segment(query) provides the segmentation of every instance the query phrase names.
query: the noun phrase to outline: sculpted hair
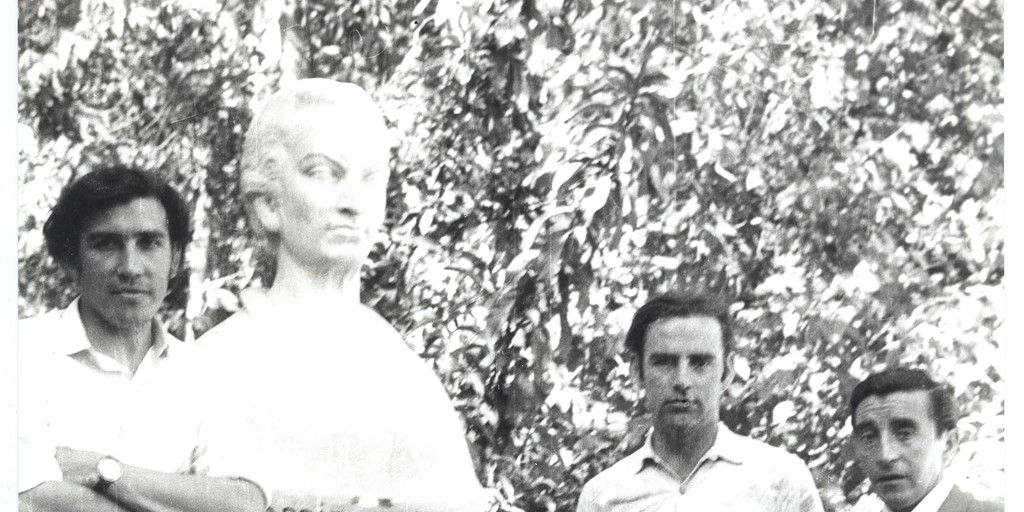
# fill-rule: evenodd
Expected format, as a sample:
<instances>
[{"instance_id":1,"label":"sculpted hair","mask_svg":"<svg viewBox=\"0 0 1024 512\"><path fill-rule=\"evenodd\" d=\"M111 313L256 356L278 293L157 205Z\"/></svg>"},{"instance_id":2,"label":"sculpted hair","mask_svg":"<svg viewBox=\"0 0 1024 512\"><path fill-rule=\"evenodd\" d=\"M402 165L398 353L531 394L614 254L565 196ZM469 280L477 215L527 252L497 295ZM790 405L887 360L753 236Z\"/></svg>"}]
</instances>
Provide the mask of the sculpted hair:
<instances>
[{"instance_id":1,"label":"sculpted hair","mask_svg":"<svg viewBox=\"0 0 1024 512\"><path fill-rule=\"evenodd\" d=\"M952 391L948 386L942 385L933 380L925 371L917 369L893 368L870 376L855 387L850 398L850 410L852 421L856 425L856 410L860 403L868 397L873 396L883 397L896 392L915 391L924 391L928 394L931 407L931 415L936 427L936 435L955 429L957 421Z\"/></svg>"},{"instance_id":2,"label":"sculpted hair","mask_svg":"<svg viewBox=\"0 0 1024 512\"><path fill-rule=\"evenodd\" d=\"M48 251L57 262L65 266L73 266L78 263L80 238L83 230L96 214L141 198L155 198L163 205L168 221L168 232L173 249L180 263L186 247L191 240L190 219L189 209L180 194L163 179L152 173L134 168L119 165L100 168L86 174L64 188L43 227L43 231Z\"/></svg>"},{"instance_id":3,"label":"sculpted hair","mask_svg":"<svg viewBox=\"0 0 1024 512\"><path fill-rule=\"evenodd\" d=\"M713 318L718 321L722 331L723 357L727 357L731 349L733 337L733 325L727 302L720 296L702 292L688 292L686 293L670 293L655 297L642 306L635 314L626 336L626 346L638 359L642 361L647 332L650 325L659 320L667 318L704 316Z\"/></svg>"}]
</instances>

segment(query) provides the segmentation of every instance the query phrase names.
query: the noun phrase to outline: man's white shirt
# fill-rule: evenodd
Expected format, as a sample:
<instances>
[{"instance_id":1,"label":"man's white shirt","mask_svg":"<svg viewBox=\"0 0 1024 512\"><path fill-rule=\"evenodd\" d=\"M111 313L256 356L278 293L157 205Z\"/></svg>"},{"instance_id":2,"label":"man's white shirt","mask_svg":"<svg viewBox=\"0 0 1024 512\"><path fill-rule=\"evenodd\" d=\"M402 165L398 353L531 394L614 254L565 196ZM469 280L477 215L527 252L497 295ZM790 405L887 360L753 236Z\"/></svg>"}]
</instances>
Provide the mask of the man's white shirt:
<instances>
[{"instance_id":1,"label":"man's white shirt","mask_svg":"<svg viewBox=\"0 0 1024 512\"><path fill-rule=\"evenodd\" d=\"M94 349L87 338L76 299L65 309L19 321L19 432L18 493L26 491L44 482L61 480L63 476L54 454L59 446L111 455L126 464L166 472L188 472L200 423L200 408L195 401L199 395L192 379L194 368L194 348L174 338L154 319L153 344L134 374L118 362Z\"/></svg>"}]
</instances>

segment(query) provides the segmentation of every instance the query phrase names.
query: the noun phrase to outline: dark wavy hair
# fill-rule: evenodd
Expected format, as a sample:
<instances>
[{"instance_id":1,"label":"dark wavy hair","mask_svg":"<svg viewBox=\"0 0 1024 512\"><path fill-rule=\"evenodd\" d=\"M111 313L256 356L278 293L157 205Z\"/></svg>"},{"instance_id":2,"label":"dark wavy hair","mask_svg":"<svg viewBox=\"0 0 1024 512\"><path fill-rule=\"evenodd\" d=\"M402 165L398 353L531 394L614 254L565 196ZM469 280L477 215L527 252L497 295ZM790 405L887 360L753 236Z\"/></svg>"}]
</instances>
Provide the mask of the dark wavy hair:
<instances>
[{"instance_id":1,"label":"dark wavy hair","mask_svg":"<svg viewBox=\"0 0 1024 512\"><path fill-rule=\"evenodd\" d=\"M647 331L651 324L664 318L705 316L717 320L722 331L723 358L727 357L731 349L733 340L733 325L727 302L723 297L705 292L665 293L650 300L636 311L626 337L626 347L641 361L640 370L642 375L642 363Z\"/></svg>"},{"instance_id":2,"label":"dark wavy hair","mask_svg":"<svg viewBox=\"0 0 1024 512\"><path fill-rule=\"evenodd\" d=\"M955 429L957 420L952 389L935 381L924 371L919 369L893 368L871 375L855 387L850 396L850 411L852 422L856 425L856 410L860 403L869 396L876 396L883 397L896 392L911 391L925 391L929 397L931 408L931 415L935 425L937 435Z\"/></svg>"},{"instance_id":3,"label":"dark wavy hair","mask_svg":"<svg viewBox=\"0 0 1024 512\"><path fill-rule=\"evenodd\" d=\"M181 195L164 180L153 173L120 165L98 168L84 175L64 188L43 227L48 252L60 264L70 268L78 264L80 238L84 228L96 214L140 198L154 198L160 201L167 215L169 236L173 251L179 263L183 263L184 251L192 237L190 212Z\"/></svg>"}]
</instances>

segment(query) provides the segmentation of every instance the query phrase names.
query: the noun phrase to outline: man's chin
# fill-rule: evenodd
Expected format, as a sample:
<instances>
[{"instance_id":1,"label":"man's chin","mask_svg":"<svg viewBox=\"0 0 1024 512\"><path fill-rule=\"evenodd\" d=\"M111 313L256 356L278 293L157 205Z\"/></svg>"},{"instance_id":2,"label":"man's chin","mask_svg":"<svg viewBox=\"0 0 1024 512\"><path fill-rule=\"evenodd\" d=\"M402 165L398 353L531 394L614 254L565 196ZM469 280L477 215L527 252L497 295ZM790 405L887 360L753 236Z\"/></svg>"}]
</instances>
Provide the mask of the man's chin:
<instances>
[{"instance_id":1,"label":"man's chin","mask_svg":"<svg viewBox=\"0 0 1024 512\"><path fill-rule=\"evenodd\" d=\"M156 310L152 311L148 310L130 311L123 310L112 316L107 318L107 322L122 329L133 329L142 326L147 326L152 322L156 315Z\"/></svg>"},{"instance_id":2,"label":"man's chin","mask_svg":"<svg viewBox=\"0 0 1024 512\"><path fill-rule=\"evenodd\" d=\"M916 496L913 490L898 484L882 484L875 486L875 492L879 497L891 510L898 511L911 510L924 496Z\"/></svg>"},{"instance_id":3,"label":"man's chin","mask_svg":"<svg viewBox=\"0 0 1024 512\"><path fill-rule=\"evenodd\" d=\"M657 426L661 428L670 429L676 431L688 431L693 432L712 427L713 423L704 418L694 413L674 412L662 412L657 419Z\"/></svg>"}]
</instances>

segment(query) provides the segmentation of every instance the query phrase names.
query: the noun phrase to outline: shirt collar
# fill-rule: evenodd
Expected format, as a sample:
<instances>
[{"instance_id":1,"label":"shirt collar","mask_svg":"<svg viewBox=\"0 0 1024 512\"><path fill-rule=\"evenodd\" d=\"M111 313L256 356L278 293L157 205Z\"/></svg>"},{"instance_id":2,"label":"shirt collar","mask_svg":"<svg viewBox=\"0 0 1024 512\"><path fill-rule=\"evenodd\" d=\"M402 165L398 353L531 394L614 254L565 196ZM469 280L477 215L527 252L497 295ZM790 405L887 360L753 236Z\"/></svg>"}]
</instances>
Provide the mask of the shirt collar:
<instances>
[{"instance_id":1,"label":"shirt collar","mask_svg":"<svg viewBox=\"0 0 1024 512\"><path fill-rule=\"evenodd\" d=\"M61 336L54 337L55 351L60 354L69 356L85 351L93 352L93 347L89 341L80 312L80 297L76 297L67 308L60 312L60 328ZM155 317L152 324L153 339L149 353L156 357L166 357L171 350L168 341L170 337L165 328Z\"/></svg>"},{"instance_id":2,"label":"shirt collar","mask_svg":"<svg viewBox=\"0 0 1024 512\"><path fill-rule=\"evenodd\" d=\"M698 460L697 467L705 460L728 462L736 465L743 464L745 452L738 442L740 436L734 433L723 423L719 422L715 441L709 450ZM648 432L644 444L638 451L638 464L634 472L640 472L649 462L668 469L668 465L657 455L653 448L653 428Z\"/></svg>"},{"instance_id":3,"label":"shirt collar","mask_svg":"<svg viewBox=\"0 0 1024 512\"><path fill-rule=\"evenodd\" d=\"M954 485L953 479L944 475L939 481L912 510L912 512L938 512L940 506L944 503L951 491ZM884 512L892 512L887 504L884 508Z\"/></svg>"}]
</instances>

